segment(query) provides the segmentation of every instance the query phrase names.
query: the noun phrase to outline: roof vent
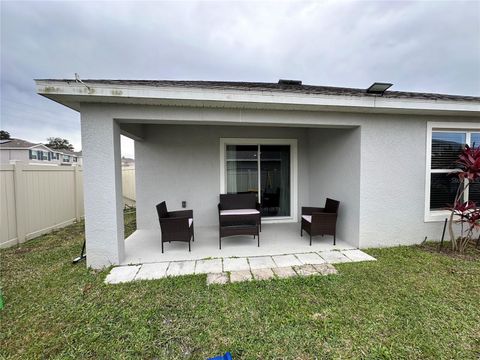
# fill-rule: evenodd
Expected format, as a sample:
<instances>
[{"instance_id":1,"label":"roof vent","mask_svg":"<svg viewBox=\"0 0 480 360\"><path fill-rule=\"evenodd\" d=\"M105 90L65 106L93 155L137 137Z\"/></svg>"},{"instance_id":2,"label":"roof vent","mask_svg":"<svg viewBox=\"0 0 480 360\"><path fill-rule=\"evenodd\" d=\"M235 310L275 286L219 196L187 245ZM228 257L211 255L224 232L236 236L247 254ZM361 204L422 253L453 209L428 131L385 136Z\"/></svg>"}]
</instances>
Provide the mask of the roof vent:
<instances>
[{"instance_id":1,"label":"roof vent","mask_svg":"<svg viewBox=\"0 0 480 360\"><path fill-rule=\"evenodd\" d=\"M366 90L367 93L379 95L383 95L385 91L393 85L394 84L389 83L375 82Z\"/></svg>"},{"instance_id":2,"label":"roof vent","mask_svg":"<svg viewBox=\"0 0 480 360\"><path fill-rule=\"evenodd\" d=\"M300 80L295 80L283 79L279 79L278 84L283 85L302 85L302 81Z\"/></svg>"}]
</instances>

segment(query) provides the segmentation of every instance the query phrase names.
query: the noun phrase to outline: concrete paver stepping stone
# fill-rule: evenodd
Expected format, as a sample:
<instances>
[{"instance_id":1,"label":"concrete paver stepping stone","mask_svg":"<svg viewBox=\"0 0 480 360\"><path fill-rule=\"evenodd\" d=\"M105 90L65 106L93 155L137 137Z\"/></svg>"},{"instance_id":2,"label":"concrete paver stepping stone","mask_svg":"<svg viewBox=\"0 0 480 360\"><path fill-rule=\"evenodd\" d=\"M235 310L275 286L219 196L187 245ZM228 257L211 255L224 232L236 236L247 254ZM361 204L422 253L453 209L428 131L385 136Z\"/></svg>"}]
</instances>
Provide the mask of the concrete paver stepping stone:
<instances>
[{"instance_id":1,"label":"concrete paver stepping stone","mask_svg":"<svg viewBox=\"0 0 480 360\"><path fill-rule=\"evenodd\" d=\"M248 281L252 280L252 275L250 271L248 270L242 270L240 271L234 271L230 273L230 280L232 283L237 282Z\"/></svg>"},{"instance_id":2,"label":"concrete paver stepping stone","mask_svg":"<svg viewBox=\"0 0 480 360\"><path fill-rule=\"evenodd\" d=\"M268 256L263 256L259 257L249 257L248 259L250 266L251 269L258 269L271 268L276 267L276 265L273 260L272 257Z\"/></svg>"},{"instance_id":3,"label":"concrete paver stepping stone","mask_svg":"<svg viewBox=\"0 0 480 360\"><path fill-rule=\"evenodd\" d=\"M232 271L236 271L249 270L250 268L249 264L248 263L247 258L226 258L224 259L223 260L223 271L229 272Z\"/></svg>"},{"instance_id":4,"label":"concrete paver stepping stone","mask_svg":"<svg viewBox=\"0 0 480 360\"><path fill-rule=\"evenodd\" d=\"M153 263L143 264L138 272L135 277L135 280L145 280L158 279L162 278L166 276L166 272L170 262L163 262L159 263Z\"/></svg>"},{"instance_id":5,"label":"concrete paver stepping stone","mask_svg":"<svg viewBox=\"0 0 480 360\"><path fill-rule=\"evenodd\" d=\"M272 256L273 260L278 267L286 267L298 265L302 265L302 263L295 255L291 254L287 255L284 255Z\"/></svg>"},{"instance_id":6,"label":"concrete paver stepping stone","mask_svg":"<svg viewBox=\"0 0 480 360\"><path fill-rule=\"evenodd\" d=\"M105 283L110 284L116 284L133 281L135 277L141 266L139 265L133 265L129 266L121 266L112 268L110 272L105 279Z\"/></svg>"},{"instance_id":7,"label":"concrete paver stepping stone","mask_svg":"<svg viewBox=\"0 0 480 360\"><path fill-rule=\"evenodd\" d=\"M195 261L180 261L176 262L171 262L169 267L167 271L167 276L172 276L189 275L194 274L195 266Z\"/></svg>"},{"instance_id":8,"label":"concrete paver stepping stone","mask_svg":"<svg viewBox=\"0 0 480 360\"><path fill-rule=\"evenodd\" d=\"M219 273L211 273L207 274L207 285L220 284L227 284L229 280L228 274L223 272Z\"/></svg>"},{"instance_id":9,"label":"concrete paver stepping stone","mask_svg":"<svg viewBox=\"0 0 480 360\"><path fill-rule=\"evenodd\" d=\"M251 272L255 280L268 280L274 278L274 274L272 270L273 269L267 268L263 269L252 269Z\"/></svg>"},{"instance_id":10,"label":"concrete paver stepping stone","mask_svg":"<svg viewBox=\"0 0 480 360\"><path fill-rule=\"evenodd\" d=\"M306 265L296 266L293 267L293 268L297 273L298 275L303 276L318 275L318 272L313 265L307 264Z\"/></svg>"},{"instance_id":11,"label":"concrete paver stepping stone","mask_svg":"<svg viewBox=\"0 0 480 360\"><path fill-rule=\"evenodd\" d=\"M286 266L288 267L280 267L274 268L272 269L275 274L278 278L287 278L297 276L297 274L291 266Z\"/></svg>"},{"instance_id":12,"label":"concrete paver stepping stone","mask_svg":"<svg viewBox=\"0 0 480 360\"><path fill-rule=\"evenodd\" d=\"M209 259L205 260L199 260L196 262L195 273L198 274L219 273L223 272L222 271L222 260L220 259Z\"/></svg>"},{"instance_id":13,"label":"concrete paver stepping stone","mask_svg":"<svg viewBox=\"0 0 480 360\"><path fill-rule=\"evenodd\" d=\"M345 250L341 251L345 256L355 262L366 261L376 261L376 259L375 258L360 250L356 249L352 250Z\"/></svg>"},{"instance_id":14,"label":"concrete paver stepping stone","mask_svg":"<svg viewBox=\"0 0 480 360\"><path fill-rule=\"evenodd\" d=\"M319 254L327 263L331 263L333 264L338 263L351 262L352 260L347 257L342 253L339 251L322 251L324 252L319 252Z\"/></svg>"},{"instance_id":15,"label":"concrete paver stepping stone","mask_svg":"<svg viewBox=\"0 0 480 360\"><path fill-rule=\"evenodd\" d=\"M326 262L325 260L316 253L297 253L299 254L295 254L295 255L299 260L302 264L322 264Z\"/></svg>"},{"instance_id":16,"label":"concrete paver stepping stone","mask_svg":"<svg viewBox=\"0 0 480 360\"><path fill-rule=\"evenodd\" d=\"M336 274L338 273L334 266L331 264L326 263L324 264L319 264L313 265L316 270L322 275L331 275Z\"/></svg>"}]
</instances>

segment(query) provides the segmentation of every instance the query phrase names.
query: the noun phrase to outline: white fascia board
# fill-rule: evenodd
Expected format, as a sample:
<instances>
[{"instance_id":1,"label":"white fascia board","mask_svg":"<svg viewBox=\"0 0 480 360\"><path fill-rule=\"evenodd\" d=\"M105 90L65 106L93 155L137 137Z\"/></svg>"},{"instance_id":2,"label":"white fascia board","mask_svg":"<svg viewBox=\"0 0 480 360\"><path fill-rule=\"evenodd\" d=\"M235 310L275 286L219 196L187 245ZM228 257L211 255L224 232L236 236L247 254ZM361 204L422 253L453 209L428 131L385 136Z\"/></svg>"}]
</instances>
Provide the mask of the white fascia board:
<instances>
[{"instance_id":1,"label":"white fascia board","mask_svg":"<svg viewBox=\"0 0 480 360\"><path fill-rule=\"evenodd\" d=\"M30 149L39 148L39 147L51 152L55 152L55 150L49 148L43 144L38 144L34 145L27 149Z\"/></svg>"},{"instance_id":2,"label":"white fascia board","mask_svg":"<svg viewBox=\"0 0 480 360\"><path fill-rule=\"evenodd\" d=\"M220 103L226 107L249 103L259 105L263 104L267 107L272 105L289 106L293 105L310 107L314 110L323 110L327 107L345 111L355 109L384 112L406 111L419 112L432 111L437 112L480 113L480 102L391 98L358 96L346 96L315 94L306 94L291 92L225 89L208 89L196 87L151 86L133 85L88 84L88 89L85 85L78 83L69 83L62 81L48 81L36 80L37 93L72 108L77 109L75 103L86 102L101 102L107 100L111 103L141 103L146 100L164 100L194 102L208 106L208 103Z\"/></svg>"}]
</instances>

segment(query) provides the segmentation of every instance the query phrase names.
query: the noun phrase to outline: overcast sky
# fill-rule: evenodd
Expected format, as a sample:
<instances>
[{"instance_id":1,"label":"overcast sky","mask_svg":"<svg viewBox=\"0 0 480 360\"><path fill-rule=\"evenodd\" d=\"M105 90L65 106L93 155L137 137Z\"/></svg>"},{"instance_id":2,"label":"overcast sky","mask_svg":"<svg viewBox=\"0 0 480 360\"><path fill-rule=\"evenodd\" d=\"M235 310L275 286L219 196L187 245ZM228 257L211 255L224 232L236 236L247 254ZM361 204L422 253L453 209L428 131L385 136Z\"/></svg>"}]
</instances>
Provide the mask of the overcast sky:
<instances>
[{"instance_id":1,"label":"overcast sky","mask_svg":"<svg viewBox=\"0 0 480 360\"><path fill-rule=\"evenodd\" d=\"M259 81L275 82L280 78L302 79L305 84L366 88L374 81L392 82L395 90L480 95L480 1L421 1L417 2L394 1L242 2L221 1L133 2L7 2L1 1L1 128L10 132L12 136L36 142L45 142L47 137L57 136L69 139L77 150L81 149L79 114L36 94L33 78L73 78L76 71L84 79L169 79ZM123 155L133 156L132 144L123 142Z\"/></svg>"}]
</instances>

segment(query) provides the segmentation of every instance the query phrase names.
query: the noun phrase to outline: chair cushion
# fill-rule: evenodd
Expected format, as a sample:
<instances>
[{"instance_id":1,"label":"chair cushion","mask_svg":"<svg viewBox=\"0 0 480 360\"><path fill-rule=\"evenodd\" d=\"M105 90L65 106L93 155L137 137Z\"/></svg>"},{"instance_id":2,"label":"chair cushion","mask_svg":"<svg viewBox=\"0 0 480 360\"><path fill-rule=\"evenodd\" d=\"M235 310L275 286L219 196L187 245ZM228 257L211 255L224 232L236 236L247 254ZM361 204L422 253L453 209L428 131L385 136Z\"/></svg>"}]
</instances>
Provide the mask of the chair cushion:
<instances>
[{"instance_id":1,"label":"chair cushion","mask_svg":"<svg viewBox=\"0 0 480 360\"><path fill-rule=\"evenodd\" d=\"M220 215L226 215L224 216L231 215L248 215L257 214L261 213L257 210L255 209L235 209L231 210L222 210L220 211Z\"/></svg>"},{"instance_id":2,"label":"chair cushion","mask_svg":"<svg viewBox=\"0 0 480 360\"><path fill-rule=\"evenodd\" d=\"M191 227L193 223L193 218L190 218L188 219L189 223L189 227Z\"/></svg>"},{"instance_id":3,"label":"chair cushion","mask_svg":"<svg viewBox=\"0 0 480 360\"><path fill-rule=\"evenodd\" d=\"M302 218L308 222L311 223L312 219L312 216L310 215L302 215Z\"/></svg>"}]
</instances>

